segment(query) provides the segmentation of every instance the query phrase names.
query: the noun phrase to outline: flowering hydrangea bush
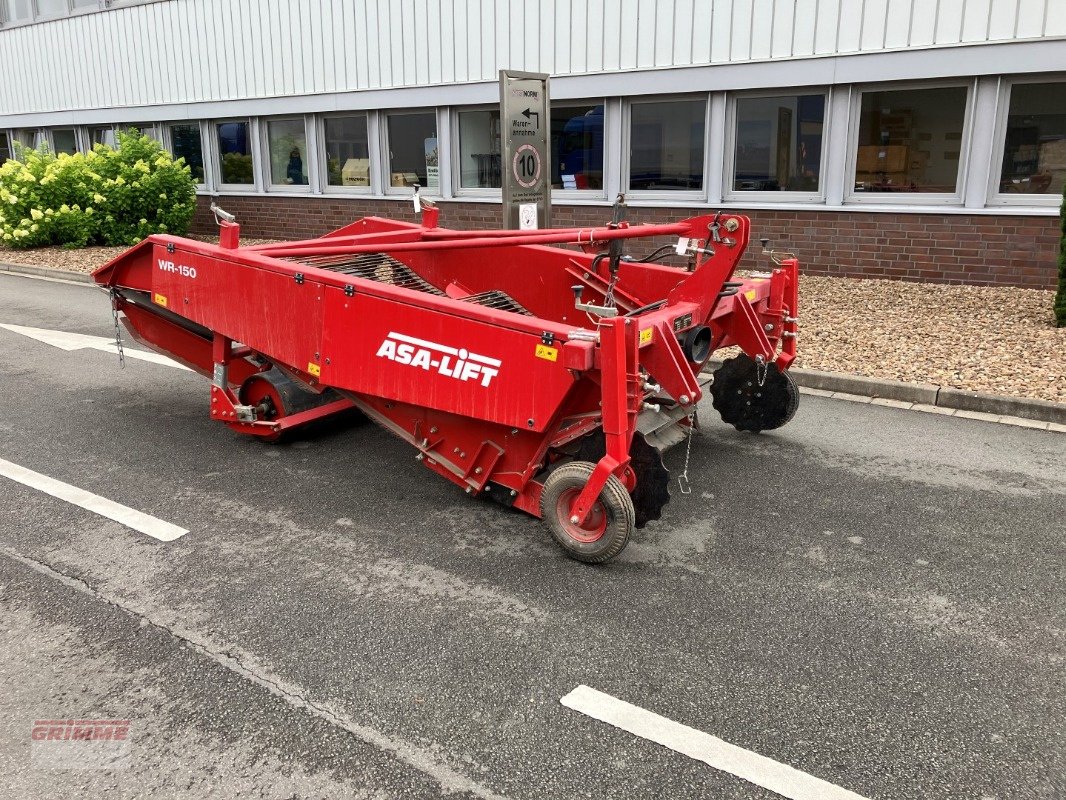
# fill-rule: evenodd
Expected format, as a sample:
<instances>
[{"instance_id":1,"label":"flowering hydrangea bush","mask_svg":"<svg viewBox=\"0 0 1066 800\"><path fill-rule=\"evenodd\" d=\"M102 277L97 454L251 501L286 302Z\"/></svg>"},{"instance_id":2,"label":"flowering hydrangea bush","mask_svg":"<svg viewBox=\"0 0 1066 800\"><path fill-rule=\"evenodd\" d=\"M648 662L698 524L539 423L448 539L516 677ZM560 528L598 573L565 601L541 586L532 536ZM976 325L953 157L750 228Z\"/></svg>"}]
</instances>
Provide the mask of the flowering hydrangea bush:
<instances>
[{"instance_id":1,"label":"flowering hydrangea bush","mask_svg":"<svg viewBox=\"0 0 1066 800\"><path fill-rule=\"evenodd\" d=\"M134 131L119 134L116 149L98 143L89 154L54 155L43 145L35 150L16 145L16 158L0 165L0 244L18 248L58 245L81 247L89 244L132 245L153 233L185 234L195 210L195 182L183 159L176 160L155 141Z\"/></svg>"}]
</instances>

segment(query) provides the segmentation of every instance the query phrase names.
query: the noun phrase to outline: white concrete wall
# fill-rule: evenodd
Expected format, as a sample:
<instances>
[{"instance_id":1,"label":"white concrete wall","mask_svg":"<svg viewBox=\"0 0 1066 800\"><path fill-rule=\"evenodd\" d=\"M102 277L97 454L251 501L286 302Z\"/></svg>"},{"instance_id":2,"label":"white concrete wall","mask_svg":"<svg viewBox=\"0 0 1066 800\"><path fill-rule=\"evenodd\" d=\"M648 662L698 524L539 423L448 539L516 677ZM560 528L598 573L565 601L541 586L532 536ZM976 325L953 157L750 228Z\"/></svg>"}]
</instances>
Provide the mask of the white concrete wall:
<instances>
[{"instance_id":1,"label":"white concrete wall","mask_svg":"<svg viewBox=\"0 0 1066 800\"><path fill-rule=\"evenodd\" d=\"M0 28L0 118L83 109L115 109L495 81L500 68L544 71L555 76L819 57L1066 36L1066 0L169 0L146 3L30 25Z\"/></svg>"}]
</instances>

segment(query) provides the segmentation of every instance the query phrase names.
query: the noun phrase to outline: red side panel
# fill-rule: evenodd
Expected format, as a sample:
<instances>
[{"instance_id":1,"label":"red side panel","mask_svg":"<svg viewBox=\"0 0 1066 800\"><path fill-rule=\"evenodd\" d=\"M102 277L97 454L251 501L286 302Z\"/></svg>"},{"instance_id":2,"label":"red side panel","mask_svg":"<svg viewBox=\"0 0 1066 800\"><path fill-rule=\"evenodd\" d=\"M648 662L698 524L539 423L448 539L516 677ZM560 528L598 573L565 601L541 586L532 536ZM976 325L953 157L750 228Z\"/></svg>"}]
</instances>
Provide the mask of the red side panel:
<instances>
[{"instance_id":1,"label":"red side panel","mask_svg":"<svg viewBox=\"0 0 1066 800\"><path fill-rule=\"evenodd\" d=\"M304 372L315 374L320 362L322 319L322 285L309 280L299 283L290 276L227 260L221 255L199 255L178 248L170 254L164 245L156 245L150 290L152 302L233 340L247 344L270 358Z\"/></svg>"},{"instance_id":2,"label":"red side panel","mask_svg":"<svg viewBox=\"0 0 1066 800\"><path fill-rule=\"evenodd\" d=\"M564 363L561 341L545 347L539 335L399 302L362 292L347 297L341 288L325 288L325 329L321 380L324 385L491 421L523 430L543 431L560 408L575 379Z\"/></svg>"}]
</instances>

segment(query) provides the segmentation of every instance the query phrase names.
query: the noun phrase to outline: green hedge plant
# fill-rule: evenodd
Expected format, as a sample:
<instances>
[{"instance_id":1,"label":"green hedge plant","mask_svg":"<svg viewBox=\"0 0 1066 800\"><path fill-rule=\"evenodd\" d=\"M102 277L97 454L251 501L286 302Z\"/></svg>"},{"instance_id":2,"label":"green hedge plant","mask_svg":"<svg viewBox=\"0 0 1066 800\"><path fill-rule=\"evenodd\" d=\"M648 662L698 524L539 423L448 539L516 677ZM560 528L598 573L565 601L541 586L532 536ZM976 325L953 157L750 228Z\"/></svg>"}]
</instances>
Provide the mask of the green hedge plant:
<instances>
[{"instance_id":1,"label":"green hedge plant","mask_svg":"<svg viewBox=\"0 0 1066 800\"><path fill-rule=\"evenodd\" d=\"M117 148L97 144L89 154L55 155L44 145L32 150L16 144L16 158L0 165L0 243L8 247L23 248L56 245L80 247L92 244L115 246L135 244L152 233L186 234L195 209L195 183L184 159L175 159L157 142L133 130L118 134Z\"/></svg>"}]
</instances>

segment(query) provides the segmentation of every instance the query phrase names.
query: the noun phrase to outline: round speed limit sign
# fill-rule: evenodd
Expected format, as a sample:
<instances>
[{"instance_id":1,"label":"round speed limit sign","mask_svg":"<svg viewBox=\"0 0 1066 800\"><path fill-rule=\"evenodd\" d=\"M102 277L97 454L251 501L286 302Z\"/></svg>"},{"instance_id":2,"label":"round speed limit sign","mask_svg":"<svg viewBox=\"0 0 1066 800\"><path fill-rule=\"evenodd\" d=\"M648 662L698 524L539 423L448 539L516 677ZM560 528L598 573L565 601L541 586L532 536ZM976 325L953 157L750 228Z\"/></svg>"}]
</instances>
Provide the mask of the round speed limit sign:
<instances>
[{"instance_id":1,"label":"round speed limit sign","mask_svg":"<svg viewBox=\"0 0 1066 800\"><path fill-rule=\"evenodd\" d=\"M524 188L531 188L539 181L541 174L541 161L539 152L532 144L523 144L516 149L513 159L512 169L514 177L518 184Z\"/></svg>"}]
</instances>

